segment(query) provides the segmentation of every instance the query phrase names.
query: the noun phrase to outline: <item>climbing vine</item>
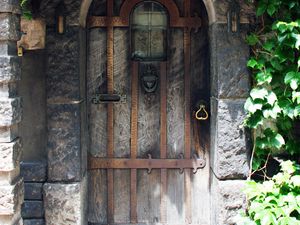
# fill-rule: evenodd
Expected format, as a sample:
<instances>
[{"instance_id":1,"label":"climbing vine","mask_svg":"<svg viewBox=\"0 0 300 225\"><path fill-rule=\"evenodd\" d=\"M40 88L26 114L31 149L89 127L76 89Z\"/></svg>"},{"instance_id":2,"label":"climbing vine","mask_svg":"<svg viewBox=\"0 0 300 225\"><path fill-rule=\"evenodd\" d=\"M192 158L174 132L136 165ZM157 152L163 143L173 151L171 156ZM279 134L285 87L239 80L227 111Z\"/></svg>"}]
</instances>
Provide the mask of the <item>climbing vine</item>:
<instances>
[{"instance_id":1,"label":"climbing vine","mask_svg":"<svg viewBox=\"0 0 300 225\"><path fill-rule=\"evenodd\" d=\"M246 192L248 199L248 208L242 215L238 224L245 225L300 225L300 172L299 168L300 140L295 135L295 122L300 119L300 4L299 0L256 0L256 13L259 22L255 31L246 38L252 49L252 55L247 64L253 75L253 85L250 95L245 104L245 109L248 113L244 124L253 130L253 146L250 179L253 174L262 175L264 182L254 181L247 181ZM279 156L292 159L297 162L287 161L281 161L281 172L271 177L267 174L268 160L273 157L283 158Z\"/></svg>"},{"instance_id":2,"label":"climbing vine","mask_svg":"<svg viewBox=\"0 0 300 225\"><path fill-rule=\"evenodd\" d=\"M270 156L281 154L287 154L296 159L300 154L300 140L294 137L294 124L300 117L300 61L299 57L300 53L300 4L299 0L256 0L257 17L260 22L255 31L247 37L247 42L252 48L252 56L248 62L248 66L251 70L253 75L253 87L245 104L245 108L248 114L245 124L253 130L253 136L254 142L252 162L252 170L264 173L266 162Z\"/></svg>"},{"instance_id":3,"label":"climbing vine","mask_svg":"<svg viewBox=\"0 0 300 225\"><path fill-rule=\"evenodd\" d=\"M29 0L21 0L20 3L21 8L22 12L22 16L27 19L32 19L32 14Z\"/></svg>"}]
</instances>

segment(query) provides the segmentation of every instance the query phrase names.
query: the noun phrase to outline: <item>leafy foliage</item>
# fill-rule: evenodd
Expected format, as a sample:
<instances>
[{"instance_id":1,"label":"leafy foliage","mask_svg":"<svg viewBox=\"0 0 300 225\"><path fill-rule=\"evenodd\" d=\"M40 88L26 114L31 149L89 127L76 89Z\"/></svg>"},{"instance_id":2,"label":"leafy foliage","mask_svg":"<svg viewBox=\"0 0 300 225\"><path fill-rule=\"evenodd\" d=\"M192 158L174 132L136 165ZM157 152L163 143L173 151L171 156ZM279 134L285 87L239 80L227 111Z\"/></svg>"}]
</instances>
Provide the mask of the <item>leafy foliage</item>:
<instances>
[{"instance_id":1,"label":"leafy foliage","mask_svg":"<svg viewBox=\"0 0 300 225\"><path fill-rule=\"evenodd\" d=\"M300 144L293 134L293 129L294 121L300 118L300 47L300 4L299 0L257 0L257 15L261 20L261 26L257 26L259 30L248 35L247 42L252 48L253 53L247 65L253 71L253 88L250 93L250 97L246 101L245 108L248 114L245 124L254 130L254 148L252 168L255 171L264 165L269 154L275 154L285 152L291 155L300 155Z\"/></svg>"},{"instance_id":2,"label":"leafy foliage","mask_svg":"<svg viewBox=\"0 0 300 225\"><path fill-rule=\"evenodd\" d=\"M270 180L260 183L253 181L248 181L246 190L247 196L249 200L249 204L247 212L239 218L239 224L242 225L300 225L300 170L290 161L285 161L281 164L282 172L277 174Z\"/></svg>"},{"instance_id":3,"label":"leafy foliage","mask_svg":"<svg viewBox=\"0 0 300 225\"><path fill-rule=\"evenodd\" d=\"M20 3L20 4L22 11L22 16L27 19L32 19L32 13L29 5L29 1L27 0L21 0Z\"/></svg>"}]
</instances>

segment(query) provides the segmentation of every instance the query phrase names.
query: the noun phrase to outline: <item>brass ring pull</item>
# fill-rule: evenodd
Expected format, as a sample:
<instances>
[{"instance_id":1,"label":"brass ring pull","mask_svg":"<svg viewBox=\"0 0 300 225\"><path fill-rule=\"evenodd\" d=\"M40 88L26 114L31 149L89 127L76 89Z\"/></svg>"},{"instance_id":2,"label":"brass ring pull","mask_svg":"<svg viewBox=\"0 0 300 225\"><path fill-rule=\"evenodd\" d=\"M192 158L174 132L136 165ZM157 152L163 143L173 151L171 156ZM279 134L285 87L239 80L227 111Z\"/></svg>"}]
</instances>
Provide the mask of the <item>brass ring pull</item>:
<instances>
[{"instance_id":1,"label":"brass ring pull","mask_svg":"<svg viewBox=\"0 0 300 225\"><path fill-rule=\"evenodd\" d=\"M209 116L208 113L205 108L205 105L201 104L199 109L196 113L195 116L197 120L207 120ZM203 111L205 115L206 116L200 116L201 111Z\"/></svg>"}]
</instances>

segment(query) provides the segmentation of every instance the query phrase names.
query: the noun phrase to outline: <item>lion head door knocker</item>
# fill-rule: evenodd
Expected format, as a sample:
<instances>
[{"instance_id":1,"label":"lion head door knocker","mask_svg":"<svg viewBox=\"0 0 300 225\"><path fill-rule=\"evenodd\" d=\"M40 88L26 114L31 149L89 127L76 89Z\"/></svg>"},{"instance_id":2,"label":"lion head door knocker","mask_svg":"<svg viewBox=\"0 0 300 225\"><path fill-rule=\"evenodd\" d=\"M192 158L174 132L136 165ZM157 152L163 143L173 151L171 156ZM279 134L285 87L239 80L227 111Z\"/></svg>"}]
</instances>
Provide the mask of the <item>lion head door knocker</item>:
<instances>
[{"instance_id":1,"label":"lion head door knocker","mask_svg":"<svg viewBox=\"0 0 300 225\"><path fill-rule=\"evenodd\" d=\"M154 66L150 65L146 65L144 68L144 70L141 75L141 85L143 89L146 93L154 93L157 89L159 81L159 80L156 68Z\"/></svg>"}]
</instances>

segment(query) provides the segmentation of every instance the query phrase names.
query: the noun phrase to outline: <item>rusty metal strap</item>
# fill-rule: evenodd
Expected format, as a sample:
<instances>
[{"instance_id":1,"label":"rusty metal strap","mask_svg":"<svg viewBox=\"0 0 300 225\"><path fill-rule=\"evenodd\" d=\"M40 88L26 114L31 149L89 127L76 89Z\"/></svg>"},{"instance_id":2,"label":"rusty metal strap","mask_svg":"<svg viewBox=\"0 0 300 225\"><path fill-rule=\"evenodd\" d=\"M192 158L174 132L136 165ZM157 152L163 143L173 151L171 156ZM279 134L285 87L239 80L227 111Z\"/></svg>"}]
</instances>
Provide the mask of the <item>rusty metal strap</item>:
<instances>
[{"instance_id":1,"label":"rusty metal strap","mask_svg":"<svg viewBox=\"0 0 300 225\"><path fill-rule=\"evenodd\" d=\"M102 158L90 157L89 160L89 169L144 169L148 169L150 173L151 169L178 169L182 170L187 168L192 169L196 172L198 168L199 170L205 166L205 160L196 158L192 159L151 159L153 158L145 159L141 159L107 158Z\"/></svg>"}]
</instances>

